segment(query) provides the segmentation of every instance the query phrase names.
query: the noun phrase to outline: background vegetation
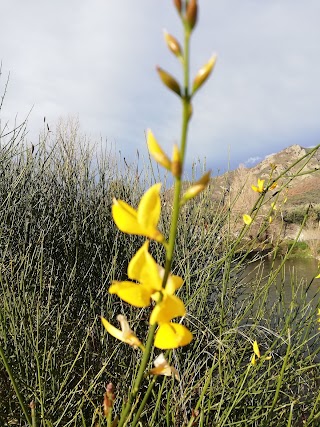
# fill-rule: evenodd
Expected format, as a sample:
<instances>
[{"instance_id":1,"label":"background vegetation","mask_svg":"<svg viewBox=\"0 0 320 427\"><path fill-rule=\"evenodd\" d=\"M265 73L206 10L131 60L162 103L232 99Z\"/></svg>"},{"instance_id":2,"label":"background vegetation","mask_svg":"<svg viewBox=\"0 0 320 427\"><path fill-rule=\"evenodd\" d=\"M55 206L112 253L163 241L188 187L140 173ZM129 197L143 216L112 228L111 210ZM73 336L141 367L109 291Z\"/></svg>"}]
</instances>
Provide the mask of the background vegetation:
<instances>
[{"instance_id":1,"label":"background vegetation","mask_svg":"<svg viewBox=\"0 0 320 427\"><path fill-rule=\"evenodd\" d=\"M106 383L113 382L116 388L116 409L121 404L122 390L128 388L139 354L106 334L98 317L102 315L116 323L116 314L125 313L138 336L143 337L146 332L147 310L131 312L131 307L106 293L112 279L126 279L127 264L143 241L138 237L125 235L117 230L111 218L112 197L120 198L136 206L145 188L160 179L150 163L141 159L129 165L116 158L114 154L91 145L81 133L77 121L66 121L59 124L55 132L44 131L37 146L25 143L25 125L10 132L2 128L0 140L0 342L26 404L34 402L38 426L105 426L102 404ZM310 282L291 280L289 300L284 298L284 275L282 266L266 273L257 267L248 284L246 266L264 257L263 251L252 253L253 249L261 248L261 237L269 225L269 210L262 211L258 231L244 225L240 216L234 217L239 197L238 191L212 206L212 188L183 208L176 249L178 253L173 272L182 276L185 282L180 295L185 301L188 313L186 324L195 336L189 347L173 351L171 363L179 370L181 382L159 377L151 401L143 415L143 425L166 426L319 426L320 343L317 325L318 294L310 295ZM27 425L4 365L0 363L0 425ZM166 233L171 204L169 188L163 188L163 211L161 229ZM253 340L258 341L263 356L254 367L251 362ZM160 259L159 249L151 244L154 257ZM293 246L289 246L283 260L289 255ZM268 253L272 260L275 250ZM275 238L273 248L278 248Z\"/></svg>"}]
</instances>

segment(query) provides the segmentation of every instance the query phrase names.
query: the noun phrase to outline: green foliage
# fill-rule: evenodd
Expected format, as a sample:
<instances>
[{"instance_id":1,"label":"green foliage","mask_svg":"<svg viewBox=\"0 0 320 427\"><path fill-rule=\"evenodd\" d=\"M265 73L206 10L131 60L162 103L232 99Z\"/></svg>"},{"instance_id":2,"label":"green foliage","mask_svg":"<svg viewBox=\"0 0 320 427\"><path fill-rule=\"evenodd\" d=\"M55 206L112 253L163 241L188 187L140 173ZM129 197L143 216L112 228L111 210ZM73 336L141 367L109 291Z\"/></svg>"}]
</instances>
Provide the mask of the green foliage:
<instances>
[{"instance_id":1,"label":"green foliage","mask_svg":"<svg viewBox=\"0 0 320 427\"><path fill-rule=\"evenodd\" d=\"M107 290L112 278L125 279L128 262L141 244L141 239L125 236L117 231L110 216L110 203L114 194L136 205L142 193L142 186L132 172L119 175L118 166L110 156L100 154L99 164L95 170L87 146L72 152L72 146L80 147L79 136L72 140L65 139L63 148L56 140L42 144L32 153L21 144L3 154L0 163L1 172L0 195L2 202L0 229L1 270L0 329L1 343L27 406L34 401L39 426L104 425L101 405L106 382L113 382L116 387L116 409L133 375L139 356L134 350L117 342L103 331L99 318L101 314L114 321L120 311L126 313L138 336L143 337L147 329L148 310L141 310L138 315L127 305L108 295ZM188 313L185 323L193 331L194 339L188 347L173 353L172 363L180 372L181 382L158 378L150 401L142 415L143 425L186 426L193 415L196 425L206 426L263 425L271 408L288 344L288 329L291 329L289 360L284 368L279 397L268 422L269 426L286 426L291 416L295 425L310 417L309 425L317 425L319 414L316 402L319 386L319 334L316 330L317 295L310 299L305 283L292 283L291 300L283 300L284 288L278 288L277 298L269 299L276 275L281 278L281 270L272 272L266 280L257 275L249 284L246 280L246 265L250 248L239 241L241 251L235 251L233 234L228 229L228 216L218 208L213 211L210 204L210 190L183 208L178 233L177 247L180 255L172 270L186 279L180 295L186 302ZM0 366L0 423L22 425L24 418L5 369ZM252 343L256 338L263 353L272 354L272 359L251 367ZM163 228L169 220L170 200L163 210ZM152 245L153 254L160 259L161 255L156 246ZM65 156L66 149L75 156ZM142 390L148 385L145 379Z\"/></svg>"}]
</instances>

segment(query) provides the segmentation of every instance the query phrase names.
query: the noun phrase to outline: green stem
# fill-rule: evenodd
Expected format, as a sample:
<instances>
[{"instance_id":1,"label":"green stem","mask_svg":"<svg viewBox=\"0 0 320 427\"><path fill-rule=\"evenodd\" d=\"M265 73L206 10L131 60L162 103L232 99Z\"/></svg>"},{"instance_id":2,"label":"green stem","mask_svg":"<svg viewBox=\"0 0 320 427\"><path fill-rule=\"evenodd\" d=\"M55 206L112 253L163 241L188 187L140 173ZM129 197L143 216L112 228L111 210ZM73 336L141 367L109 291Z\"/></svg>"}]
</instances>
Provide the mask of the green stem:
<instances>
[{"instance_id":1,"label":"green stem","mask_svg":"<svg viewBox=\"0 0 320 427\"><path fill-rule=\"evenodd\" d=\"M144 374L145 369L149 361L151 350L152 348L154 335L157 325L152 325L149 330L147 341L139 369L138 373L133 386L132 390L130 394L126 405L123 411L119 422L118 427L124 426L127 421L127 418L131 410L132 405L135 398L139 390Z\"/></svg>"},{"instance_id":2,"label":"green stem","mask_svg":"<svg viewBox=\"0 0 320 427\"><path fill-rule=\"evenodd\" d=\"M4 353L3 350L2 346L0 344L0 356L11 381L13 387L16 395L19 401L21 407L26 419L29 426L31 427L34 425L32 421L28 411L25 405L22 397L18 387L15 380L13 373Z\"/></svg>"},{"instance_id":3,"label":"green stem","mask_svg":"<svg viewBox=\"0 0 320 427\"><path fill-rule=\"evenodd\" d=\"M184 86L184 92L182 96L182 124L180 149L181 175L183 170L187 140L188 125L190 117L189 73L189 49L190 31L184 21L184 57L183 64ZM173 209L168 244L166 248L166 258L165 271L163 279L162 286L165 287L170 273L174 251L177 231L180 208L181 183L181 176L175 177L174 194ZM150 358L155 332L157 325L150 326L150 328L144 353L141 362L140 367L127 403L123 411L119 422L118 427L123 427L129 420L127 419L131 410L133 402L139 390L144 374L146 368ZM147 399L153 388L155 381L153 380L150 384L146 395L143 400L133 421L135 426L147 401Z\"/></svg>"}]
</instances>

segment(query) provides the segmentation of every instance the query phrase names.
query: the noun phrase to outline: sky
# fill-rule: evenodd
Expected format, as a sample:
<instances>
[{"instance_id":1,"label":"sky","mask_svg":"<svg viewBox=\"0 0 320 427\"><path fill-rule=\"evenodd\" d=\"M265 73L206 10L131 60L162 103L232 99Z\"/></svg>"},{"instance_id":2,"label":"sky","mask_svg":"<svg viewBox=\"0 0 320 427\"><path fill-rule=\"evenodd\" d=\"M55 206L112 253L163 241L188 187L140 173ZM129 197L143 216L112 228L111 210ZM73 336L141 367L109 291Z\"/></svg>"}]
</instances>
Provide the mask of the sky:
<instances>
[{"instance_id":1,"label":"sky","mask_svg":"<svg viewBox=\"0 0 320 427\"><path fill-rule=\"evenodd\" d=\"M170 155L173 143L180 141L181 105L179 98L163 86L155 70L157 64L181 81L181 65L167 48L163 36L163 28L181 41L182 28L172 0L27 0L0 0L1 10L0 41L0 60L2 64L2 75L0 79L0 95L10 72L10 80L1 115L2 124L24 119L29 112L27 141L36 142L43 127L43 117L53 130L59 118L78 117L82 130L92 143L99 141L114 148L130 161L138 150L141 155L147 155L145 132L150 127L161 145ZM216 52L218 59L212 76L194 98L194 112L190 125L187 158L188 165L197 160L204 161L214 174L236 168L240 163L251 167L267 155L281 150L294 143L307 147L320 143L320 0L199 0L199 19L191 41L191 77Z\"/></svg>"}]
</instances>

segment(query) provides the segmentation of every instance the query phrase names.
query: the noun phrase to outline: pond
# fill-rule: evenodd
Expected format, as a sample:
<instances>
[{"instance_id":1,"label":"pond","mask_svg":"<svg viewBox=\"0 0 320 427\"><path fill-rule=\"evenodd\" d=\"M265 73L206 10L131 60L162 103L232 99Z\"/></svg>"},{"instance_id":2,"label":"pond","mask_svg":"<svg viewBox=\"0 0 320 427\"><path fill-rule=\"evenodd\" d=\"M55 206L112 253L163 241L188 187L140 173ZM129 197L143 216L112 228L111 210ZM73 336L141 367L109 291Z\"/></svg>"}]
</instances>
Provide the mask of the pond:
<instances>
[{"instance_id":1,"label":"pond","mask_svg":"<svg viewBox=\"0 0 320 427\"><path fill-rule=\"evenodd\" d=\"M320 286L320 279L315 279L315 277L319 272L319 261L313 258L294 258L286 260L286 261L281 271L274 280L276 286L270 289L270 297L271 303L279 294L279 289L281 286L284 299L290 302L292 299L292 283L300 284L302 288L306 290L307 296L306 301L312 300L319 290ZM253 283L256 278L262 276L262 284L266 282L270 277L270 274L275 271L281 266L283 259L278 257L274 260L266 257L265 259L248 264L245 271L245 277L244 281L249 284L250 282ZM317 305L317 300L313 302Z\"/></svg>"}]
</instances>

